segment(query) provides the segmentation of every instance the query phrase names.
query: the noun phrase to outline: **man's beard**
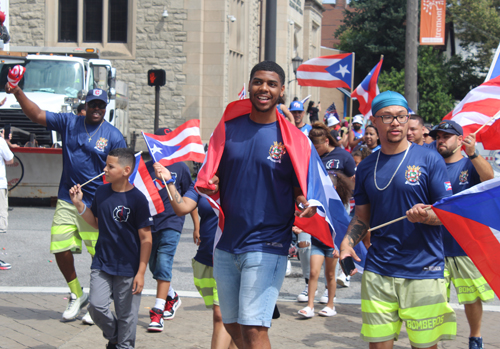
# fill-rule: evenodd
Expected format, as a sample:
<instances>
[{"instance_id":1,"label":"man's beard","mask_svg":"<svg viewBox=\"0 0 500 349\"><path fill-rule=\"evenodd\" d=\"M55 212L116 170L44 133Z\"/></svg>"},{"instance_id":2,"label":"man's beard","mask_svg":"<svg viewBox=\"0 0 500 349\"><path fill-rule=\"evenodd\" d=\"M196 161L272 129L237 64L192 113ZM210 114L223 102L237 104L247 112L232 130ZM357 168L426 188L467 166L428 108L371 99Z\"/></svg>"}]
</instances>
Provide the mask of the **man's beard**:
<instances>
[{"instance_id":1,"label":"man's beard","mask_svg":"<svg viewBox=\"0 0 500 349\"><path fill-rule=\"evenodd\" d=\"M440 150L438 147L438 151L443 158L446 159L453 155L453 151L449 149Z\"/></svg>"}]
</instances>

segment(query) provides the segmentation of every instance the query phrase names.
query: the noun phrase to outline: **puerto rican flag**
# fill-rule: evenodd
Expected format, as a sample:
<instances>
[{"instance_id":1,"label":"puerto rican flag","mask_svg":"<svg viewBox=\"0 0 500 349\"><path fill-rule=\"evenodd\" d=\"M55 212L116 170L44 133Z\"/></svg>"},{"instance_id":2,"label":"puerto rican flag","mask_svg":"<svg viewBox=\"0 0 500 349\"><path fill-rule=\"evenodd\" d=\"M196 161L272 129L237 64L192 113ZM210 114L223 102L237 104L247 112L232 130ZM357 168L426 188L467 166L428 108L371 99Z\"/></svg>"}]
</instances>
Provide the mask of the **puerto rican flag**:
<instances>
[{"instance_id":1,"label":"puerto rican flag","mask_svg":"<svg viewBox=\"0 0 500 349\"><path fill-rule=\"evenodd\" d=\"M432 209L471 259L496 294L500 297L500 218L500 178L495 178L479 184L471 188L444 199L434 204Z\"/></svg>"},{"instance_id":2,"label":"puerto rican flag","mask_svg":"<svg viewBox=\"0 0 500 349\"><path fill-rule=\"evenodd\" d=\"M129 182L131 183L143 193L147 198L151 216L153 216L164 211L164 207L163 202L159 193L149 173L144 161L141 156L141 152L135 154L136 162L135 167L133 172L129 178Z\"/></svg>"},{"instance_id":3,"label":"puerto rican flag","mask_svg":"<svg viewBox=\"0 0 500 349\"><path fill-rule=\"evenodd\" d=\"M244 84L242 89L238 94L238 99L241 100L245 99L246 97L246 91L245 84Z\"/></svg>"},{"instance_id":4,"label":"puerto rican flag","mask_svg":"<svg viewBox=\"0 0 500 349\"><path fill-rule=\"evenodd\" d=\"M342 54L318 57L309 60L299 66L296 74L299 85L306 86L336 88L340 87L344 88L351 89L352 76L353 70L353 53L346 53Z\"/></svg>"},{"instance_id":5,"label":"puerto rican flag","mask_svg":"<svg viewBox=\"0 0 500 349\"><path fill-rule=\"evenodd\" d=\"M485 80L485 82L486 82L500 75L500 59L499 61L500 55L500 43L496 51L490 67L489 71Z\"/></svg>"},{"instance_id":6,"label":"puerto rican flag","mask_svg":"<svg viewBox=\"0 0 500 349\"><path fill-rule=\"evenodd\" d=\"M371 108L373 99L379 94L378 81L379 76L381 68L383 61L383 57L379 62L371 71L352 93L351 98L357 98L359 105L359 111L364 115L365 121L369 118L372 114Z\"/></svg>"},{"instance_id":7,"label":"puerto rican flag","mask_svg":"<svg viewBox=\"0 0 500 349\"><path fill-rule=\"evenodd\" d=\"M469 92L465 97L454 109L454 110L444 117L444 119L453 120L462 126L464 133L464 137L471 133L475 132L500 110L500 76L498 76L482 84ZM476 135L477 142L482 142L484 149L491 150L500 149L500 123L494 119Z\"/></svg>"},{"instance_id":8,"label":"puerto rican flag","mask_svg":"<svg viewBox=\"0 0 500 349\"><path fill-rule=\"evenodd\" d=\"M205 153L200 134L200 120L193 119L186 122L168 134L159 136L152 134L142 133L151 156L155 162L159 162L164 166L183 161L189 161L202 162L205 156Z\"/></svg>"},{"instance_id":9,"label":"puerto rican flag","mask_svg":"<svg viewBox=\"0 0 500 349\"><path fill-rule=\"evenodd\" d=\"M334 188L315 149L310 141L298 128L286 121L284 117L277 112L277 116L284 144L288 152L300 186L310 205L317 207L317 214L311 218L296 219L295 225L318 239L328 246L334 247L334 241L338 247L344 236L349 222L347 213ZM225 123L237 117L251 113L252 107L250 100L231 102L227 107L221 120L215 130L211 138L206 158L200 170L195 187L199 193L199 188L215 189L214 185L207 183L217 172L225 146ZM220 198L219 193L210 197L200 193L203 196L207 198L219 219L219 223L215 239L214 249L217 244L224 229L224 214L220 207ZM365 251L358 254L364 262ZM364 249L364 245L359 247Z\"/></svg>"}]
</instances>

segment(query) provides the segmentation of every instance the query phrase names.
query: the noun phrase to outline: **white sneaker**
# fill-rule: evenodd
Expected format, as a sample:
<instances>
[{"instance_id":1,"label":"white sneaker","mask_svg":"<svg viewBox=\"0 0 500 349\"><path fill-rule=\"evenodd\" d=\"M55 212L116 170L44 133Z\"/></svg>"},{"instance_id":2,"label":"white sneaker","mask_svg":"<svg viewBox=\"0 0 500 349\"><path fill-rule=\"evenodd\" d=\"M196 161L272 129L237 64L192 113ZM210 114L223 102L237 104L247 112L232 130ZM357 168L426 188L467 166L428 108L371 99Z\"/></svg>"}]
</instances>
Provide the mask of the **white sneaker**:
<instances>
[{"instance_id":1,"label":"white sneaker","mask_svg":"<svg viewBox=\"0 0 500 349\"><path fill-rule=\"evenodd\" d=\"M81 310L88 302L88 294L84 293L82 295L79 299L76 295L77 294L71 293L70 294L68 305L62 316L63 320L72 320L76 318L79 314Z\"/></svg>"},{"instance_id":2,"label":"white sneaker","mask_svg":"<svg viewBox=\"0 0 500 349\"><path fill-rule=\"evenodd\" d=\"M350 276L346 276L342 271L338 277L337 277L336 281L337 285L344 287L349 287L350 283Z\"/></svg>"},{"instance_id":3,"label":"white sneaker","mask_svg":"<svg viewBox=\"0 0 500 349\"><path fill-rule=\"evenodd\" d=\"M92 325L94 325L94 322L92 318L91 317L90 313L87 310L87 313L83 316L82 321L83 324Z\"/></svg>"},{"instance_id":4,"label":"white sneaker","mask_svg":"<svg viewBox=\"0 0 500 349\"><path fill-rule=\"evenodd\" d=\"M287 265L286 272L285 276L289 276L291 274L292 268L290 260L287 260Z\"/></svg>"},{"instance_id":5,"label":"white sneaker","mask_svg":"<svg viewBox=\"0 0 500 349\"><path fill-rule=\"evenodd\" d=\"M308 302L308 286L307 284L304 290L301 294L298 295L297 300L299 302ZM318 291L316 289L315 294L316 297Z\"/></svg>"}]
</instances>

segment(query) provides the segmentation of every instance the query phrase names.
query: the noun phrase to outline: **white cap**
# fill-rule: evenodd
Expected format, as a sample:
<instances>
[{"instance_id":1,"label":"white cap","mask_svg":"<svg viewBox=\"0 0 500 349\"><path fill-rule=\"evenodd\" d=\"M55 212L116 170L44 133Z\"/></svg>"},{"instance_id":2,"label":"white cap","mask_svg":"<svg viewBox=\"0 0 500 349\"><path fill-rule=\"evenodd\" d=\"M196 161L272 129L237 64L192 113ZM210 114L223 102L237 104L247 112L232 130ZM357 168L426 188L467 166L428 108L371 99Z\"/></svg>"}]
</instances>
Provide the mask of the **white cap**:
<instances>
[{"instance_id":1,"label":"white cap","mask_svg":"<svg viewBox=\"0 0 500 349\"><path fill-rule=\"evenodd\" d=\"M339 124L339 120L334 116L330 116L327 120L327 126L330 127L335 126L333 125Z\"/></svg>"},{"instance_id":2,"label":"white cap","mask_svg":"<svg viewBox=\"0 0 500 349\"><path fill-rule=\"evenodd\" d=\"M358 123L362 125L363 125L363 123L364 119L362 114L359 114L355 115L353 119L353 123Z\"/></svg>"}]
</instances>

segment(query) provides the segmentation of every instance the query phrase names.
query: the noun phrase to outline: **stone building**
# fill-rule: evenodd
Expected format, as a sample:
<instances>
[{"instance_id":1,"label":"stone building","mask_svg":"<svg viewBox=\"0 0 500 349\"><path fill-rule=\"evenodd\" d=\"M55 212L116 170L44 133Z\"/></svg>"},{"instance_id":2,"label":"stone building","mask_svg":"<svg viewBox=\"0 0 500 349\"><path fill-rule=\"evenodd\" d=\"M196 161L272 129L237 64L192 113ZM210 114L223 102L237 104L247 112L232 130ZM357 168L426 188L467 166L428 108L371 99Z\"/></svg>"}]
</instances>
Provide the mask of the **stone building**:
<instances>
[{"instance_id":1,"label":"stone building","mask_svg":"<svg viewBox=\"0 0 500 349\"><path fill-rule=\"evenodd\" d=\"M160 113L160 126L175 128L189 119L201 119L202 140L207 141L220 118L226 105L236 99L244 84L248 85L249 75L252 66L264 59L266 1L277 1L276 61L285 69L287 77L286 85L288 101L295 96L302 98L310 94L316 101L320 94L319 88L299 87L296 83L291 60L297 56L305 60L320 55L322 15L324 10L320 0L9 0L11 46L80 47L94 47L100 50L101 58L110 59L117 70L117 78L128 84L130 132L143 130L153 132L154 108L154 88L147 85L147 70L152 69L162 69L166 70L167 83L161 90ZM138 141L137 148L141 149L143 145Z\"/></svg>"}]
</instances>

